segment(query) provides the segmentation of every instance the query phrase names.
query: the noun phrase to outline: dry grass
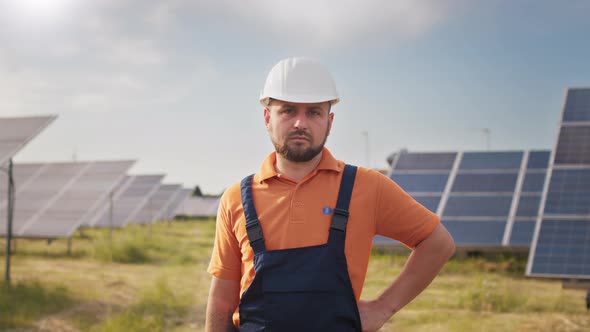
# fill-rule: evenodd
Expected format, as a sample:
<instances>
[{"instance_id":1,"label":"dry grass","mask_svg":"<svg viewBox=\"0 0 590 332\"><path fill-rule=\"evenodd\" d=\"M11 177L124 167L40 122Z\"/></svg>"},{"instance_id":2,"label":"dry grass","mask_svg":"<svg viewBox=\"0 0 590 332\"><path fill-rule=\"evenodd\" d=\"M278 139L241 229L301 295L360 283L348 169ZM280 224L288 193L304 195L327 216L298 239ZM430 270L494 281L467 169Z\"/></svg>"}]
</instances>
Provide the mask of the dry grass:
<instances>
[{"instance_id":1,"label":"dry grass","mask_svg":"<svg viewBox=\"0 0 590 332\"><path fill-rule=\"evenodd\" d=\"M210 277L206 272L214 231L213 220L159 223L149 227L134 226L113 232L112 245L106 230L85 230L83 235L74 236L72 256L66 255L66 240L58 240L49 245L45 242L18 240L16 254L13 259L13 287L0 289L0 331L199 331L203 329L205 307ZM564 290L558 281L526 279L523 275L525 260L515 257L453 259L438 278L421 296L399 313L384 327L382 331L590 331L590 316L585 309L583 290ZM400 272L406 257L401 255L373 253L362 297L367 299L375 296ZM3 303L10 303L10 309L2 308Z\"/></svg>"}]
</instances>

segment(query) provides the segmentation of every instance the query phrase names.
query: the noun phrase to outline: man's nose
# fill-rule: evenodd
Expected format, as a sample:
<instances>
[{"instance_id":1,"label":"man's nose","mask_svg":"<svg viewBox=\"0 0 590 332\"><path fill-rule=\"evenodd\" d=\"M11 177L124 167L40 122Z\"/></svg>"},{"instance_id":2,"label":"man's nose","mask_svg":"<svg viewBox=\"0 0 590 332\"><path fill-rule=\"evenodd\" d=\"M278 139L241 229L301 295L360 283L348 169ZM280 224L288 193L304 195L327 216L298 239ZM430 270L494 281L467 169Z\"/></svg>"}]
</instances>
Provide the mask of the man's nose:
<instances>
[{"instance_id":1,"label":"man's nose","mask_svg":"<svg viewBox=\"0 0 590 332\"><path fill-rule=\"evenodd\" d=\"M301 113L303 114L298 114L295 120L294 127L297 129L307 129L307 120L305 116L305 113Z\"/></svg>"}]
</instances>

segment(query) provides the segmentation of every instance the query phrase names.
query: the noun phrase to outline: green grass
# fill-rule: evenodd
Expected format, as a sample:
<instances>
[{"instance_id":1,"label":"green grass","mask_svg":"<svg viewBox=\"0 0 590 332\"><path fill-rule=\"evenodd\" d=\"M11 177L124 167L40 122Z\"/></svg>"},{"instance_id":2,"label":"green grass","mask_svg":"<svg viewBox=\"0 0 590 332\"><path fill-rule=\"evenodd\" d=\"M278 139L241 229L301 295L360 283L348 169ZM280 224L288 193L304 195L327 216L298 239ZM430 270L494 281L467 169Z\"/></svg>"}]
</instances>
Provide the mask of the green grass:
<instances>
[{"instance_id":1,"label":"green grass","mask_svg":"<svg viewBox=\"0 0 590 332\"><path fill-rule=\"evenodd\" d=\"M47 330L114 331L202 331L210 277L206 271L209 260L215 229L213 220L190 220L158 223L151 226L130 226L110 233L105 229L86 229L73 237L72 255L67 255L66 240L55 241L49 245L44 241L18 240L16 253L13 259L13 287L0 287L0 331L33 326L43 327ZM383 331L590 331L590 316L585 309L585 291L563 289L559 281L524 278L526 258L521 255L495 255L484 257L455 258L451 260L429 288L388 322ZM374 298L392 281L402 268L408 254L393 254L374 251L361 298L366 299ZM0 255L4 246L0 239Z\"/></svg>"},{"instance_id":2,"label":"green grass","mask_svg":"<svg viewBox=\"0 0 590 332\"><path fill-rule=\"evenodd\" d=\"M19 282L14 285L10 285L4 282L0 283L0 327L9 328L32 325L38 319L42 316L60 311L72 306L74 302L65 286L44 286L38 281L32 282Z\"/></svg>"}]
</instances>

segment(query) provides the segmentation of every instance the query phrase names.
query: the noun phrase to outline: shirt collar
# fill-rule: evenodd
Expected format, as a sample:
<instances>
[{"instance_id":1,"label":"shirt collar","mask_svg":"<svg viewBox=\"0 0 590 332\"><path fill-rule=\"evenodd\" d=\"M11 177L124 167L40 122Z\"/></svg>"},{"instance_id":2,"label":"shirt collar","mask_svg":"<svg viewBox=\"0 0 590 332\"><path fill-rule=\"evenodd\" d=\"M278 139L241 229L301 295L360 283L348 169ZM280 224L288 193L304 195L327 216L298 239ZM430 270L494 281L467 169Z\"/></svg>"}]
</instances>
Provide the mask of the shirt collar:
<instances>
[{"instance_id":1,"label":"shirt collar","mask_svg":"<svg viewBox=\"0 0 590 332\"><path fill-rule=\"evenodd\" d=\"M271 152L264 160L259 170L259 181L261 182L274 177L279 176L274 166L276 162L276 152ZM322 151L322 157L319 163L315 170L330 170L339 172L343 169L339 163L329 151L325 146Z\"/></svg>"}]
</instances>

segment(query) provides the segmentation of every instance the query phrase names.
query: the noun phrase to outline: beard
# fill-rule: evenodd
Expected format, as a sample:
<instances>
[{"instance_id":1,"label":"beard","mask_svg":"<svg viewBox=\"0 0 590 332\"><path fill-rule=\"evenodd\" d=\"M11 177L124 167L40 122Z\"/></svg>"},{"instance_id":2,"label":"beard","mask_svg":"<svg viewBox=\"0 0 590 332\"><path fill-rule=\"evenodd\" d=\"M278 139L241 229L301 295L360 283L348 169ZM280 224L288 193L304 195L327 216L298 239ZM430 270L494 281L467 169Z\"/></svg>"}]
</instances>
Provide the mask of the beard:
<instances>
[{"instance_id":1,"label":"beard","mask_svg":"<svg viewBox=\"0 0 590 332\"><path fill-rule=\"evenodd\" d=\"M289 135L283 144L280 143L271 138L273 144L277 153L282 156L286 159L293 162L307 162L311 160L315 157L322 151L325 144L328 136L328 131L319 145L315 146L304 147L303 145L295 144L291 146L288 143L289 138L293 136L304 136L308 138L311 143L312 137L308 133L304 131L299 130L295 131Z\"/></svg>"}]
</instances>

